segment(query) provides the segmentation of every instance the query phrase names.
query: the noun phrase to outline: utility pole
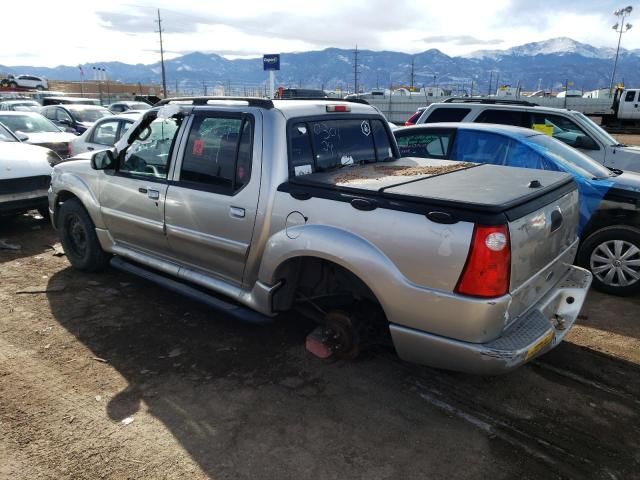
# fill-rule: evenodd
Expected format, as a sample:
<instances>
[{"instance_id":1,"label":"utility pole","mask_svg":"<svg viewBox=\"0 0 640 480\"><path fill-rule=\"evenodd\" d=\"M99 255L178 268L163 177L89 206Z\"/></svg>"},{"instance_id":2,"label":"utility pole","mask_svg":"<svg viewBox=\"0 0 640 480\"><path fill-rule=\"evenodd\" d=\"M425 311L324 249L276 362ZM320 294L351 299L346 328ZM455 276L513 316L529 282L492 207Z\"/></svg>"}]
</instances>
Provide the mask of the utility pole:
<instances>
[{"instance_id":1,"label":"utility pole","mask_svg":"<svg viewBox=\"0 0 640 480\"><path fill-rule=\"evenodd\" d=\"M625 25L624 21L625 17L629 16L633 10L632 6L627 6L626 8L617 10L613 14L621 20L611 27L619 34L619 38L617 46L615 59L612 73L610 83L609 91L611 96L613 93L613 88L618 59L622 35L624 33L631 29L632 25L628 23Z\"/></svg>"},{"instance_id":2,"label":"utility pole","mask_svg":"<svg viewBox=\"0 0 640 480\"><path fill-rule=\"evenodd\" d=\"M160 44L161 65L161 69L163 92L164 98L168 97L167 96L166 79L165 67L164 62L164 55L162 33L163 31L161 22L160 9L157 9L157 17L158 29Z\"/></svg>"},{"instance_id":3,"label":"utility pole","mask_svg":"<svg viewBox=\"0 0 640 480\"><path fill-rule=\"evenodd\" d=\"M414 89L415 73L415 59L416 58L412 57L411 65L410 84L410 91L413 91Z\"/></svg>"},{"instance_id":4,"label":"utility pole","mask_svg":"<svg viewBox=\"0 0 640 480\"><path fill-rule=\"evenodd\" d=\"M358 92L358 82L359 68L358 59L359 53L357 45L357 43L355 48L354 55L354 92L357 96Z\"/></svg>"},{"instance_id":5,"label":"utility pole","mask_svg":"<svg viewBox=\"0 0 640 480\"><path fill-rule=\"evenodd\" d=\"M202 81L203 91L204 96L207 96L207 87L204 80Z\"/></svg>"},{"instance_id":6,"label":"utility pole","mask_svg":"<svg viewBox=\"0 0 640 480\"><path fill-rule=\"evenodd\" d=\"M493 80L493 70L491 70L490 73L490 78L488 90L487 95L488 97L491 93L491 89Z\"/></svg>"}]
</instances>

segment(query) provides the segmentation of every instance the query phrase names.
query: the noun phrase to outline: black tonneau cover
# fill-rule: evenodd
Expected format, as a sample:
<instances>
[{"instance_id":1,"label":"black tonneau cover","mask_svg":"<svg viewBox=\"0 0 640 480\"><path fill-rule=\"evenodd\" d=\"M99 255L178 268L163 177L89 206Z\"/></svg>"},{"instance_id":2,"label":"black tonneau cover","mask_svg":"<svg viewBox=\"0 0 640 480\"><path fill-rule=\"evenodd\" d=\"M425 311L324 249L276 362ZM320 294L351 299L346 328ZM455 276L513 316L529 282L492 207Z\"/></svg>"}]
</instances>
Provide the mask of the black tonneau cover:
<instances>
[{"instance_id":1,"label":"black tonneau cover","mask_svg":"<svg viewBox=\"0 0 640 480\"><path fill-rule=\"evenodd\" d=\"M416 158L403 158L393 162L351 166L336 170L295 177L279 187L279 191L285 191L300 199L313 197L328 198L339 201L351 202L355 199L366 199L372 208L384 208L426 214L436 211L448 213L456 220L477 222L489 225L507 223L535 211L559 198L576 187L571 176L566 173L482 164L465 164L450 161ZM411 167L419 169L434 167L443 168L442 172L411 174L399 173L392 170Z\"/></svg>"}]
</instances>

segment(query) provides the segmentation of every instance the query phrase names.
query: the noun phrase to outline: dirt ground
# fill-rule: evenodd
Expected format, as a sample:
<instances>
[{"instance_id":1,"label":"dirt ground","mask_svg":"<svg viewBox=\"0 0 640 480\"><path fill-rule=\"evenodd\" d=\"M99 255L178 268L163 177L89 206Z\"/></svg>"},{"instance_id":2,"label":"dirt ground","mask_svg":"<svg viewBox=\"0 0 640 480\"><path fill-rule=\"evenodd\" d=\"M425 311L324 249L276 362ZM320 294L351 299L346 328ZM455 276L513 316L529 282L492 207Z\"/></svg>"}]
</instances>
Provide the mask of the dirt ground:
<instances>
[{"instance_id":1,"label":"dirt ground","mask_svg":"<svg viewBox=\"0 0 640 480\"><path fill-rule=\"evenodd\" d=\"M261 327L239 324L210 309L115 270L89 276L72 269L64 256L55 256L56 235L44 220L26 216L0 225L0 238L22 249L0 251L0 479L204 479L380 479L447 478L456 479L569 478L624 479L640 478L640 298L617 298L591 292L582 318L558 349L506 376L484 378L440 371L401 362L390 349L378 349L353 362L319 360L307 353L302 344L312 325L292 315Z\"/></svg>"}]
</instances>

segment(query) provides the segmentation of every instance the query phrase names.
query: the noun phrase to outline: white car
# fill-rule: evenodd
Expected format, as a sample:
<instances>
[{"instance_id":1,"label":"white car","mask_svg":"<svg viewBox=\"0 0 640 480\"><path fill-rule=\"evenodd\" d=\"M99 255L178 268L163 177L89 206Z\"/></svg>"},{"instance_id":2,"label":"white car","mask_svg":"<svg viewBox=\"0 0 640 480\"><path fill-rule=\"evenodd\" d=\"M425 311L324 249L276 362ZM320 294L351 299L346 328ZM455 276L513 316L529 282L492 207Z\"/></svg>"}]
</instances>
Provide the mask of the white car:
<instances>
[{"instance_id":1,"label":"white car","mask_svg":"<svg viewBox=\"0 0 640 480\"><path fill-rule=\"evenodd\" d=\"M142 112L137 114L129 113L104 117L96 122L81 135L72 140L70 148L73 156L89 151L101 150L112 147L123 135L141 116Z\"/></svg>"},{"instance_id":2,"label":"white car","mask_svg":"<svg viewBox=\"0 0 640 480\"><path fill-rule=\"evenodd\" d=\"M130 110L143 111L150 109L152 106L144 102L130 101L119 101L111 104L107 107L112 113L116 114L128 111Z\"/></svg>"},{"instance_id":3,"label":"white car","mask_svg":"<svg viewBox=\"0 0 640 480\"><path fill-rule=\"evenodd\" d=\"M37 101L33 100L25 99L16 99L14 100L6 100L0 101L0 111L32 111L37 112L41 109L41 105Z\"/></svg>"},{"instance_id":4,"label":"white car","mask_svg":"<svg viewBox=\"0 0 640 480\"><path fill-rule=\"evenodd\" d=\"M36 208L43 217L48 217L47 194L50 182L53 163L57 163L61 160L56 153L46 148L22 143L16 140L0 141L0 216L17 215Z\"/></svg>"},{"instance_id":5,"label":"white car","mask_svg":"<svg viewBox=\"0 0 640 480\"><path fill-rule=\"evenodd\" d=\"M40 90L44 89L44 90L48 89L48 82L46 78L38 76L30 75L16 75L18 76L9 75L7 78L9 86L13 88L19 87L36 89Z\"/></svg>"},{"instance_id":6,"label":"white car","mask_svg":"<svg viewBox=\"0 0 640 480\"><path fill-rule=\"evenodd\" d=\"M515 100L453 98L441 103L433 103L426 108L416 123L464 122L500 124L517 126L534 129L553 137L581 151L606 167L636 172L640 172L640 148L621 144L587 116L578 111L538 106L530 102Z\"/></svg>"}]
</instances>

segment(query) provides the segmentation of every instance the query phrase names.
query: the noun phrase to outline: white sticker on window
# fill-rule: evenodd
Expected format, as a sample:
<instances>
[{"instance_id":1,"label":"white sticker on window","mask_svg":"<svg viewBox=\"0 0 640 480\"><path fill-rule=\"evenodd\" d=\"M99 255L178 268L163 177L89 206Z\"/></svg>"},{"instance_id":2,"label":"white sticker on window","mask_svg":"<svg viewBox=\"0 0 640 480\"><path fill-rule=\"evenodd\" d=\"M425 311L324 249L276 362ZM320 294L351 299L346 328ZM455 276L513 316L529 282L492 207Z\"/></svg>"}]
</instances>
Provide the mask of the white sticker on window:
<instances>
[{"instance_id":1,"label":"white sticker on window","mask_svg":"<svg viewBox=\"0 0 640 480\"><path fill-rule=\"evenodd\" d=\"M307 164L305 165L294 166L294 170L295 176L305 175L310 174L312 173L312 169L311 165Z\"/></svg>"},{"instance_id":2,"label":"white sticker on window","mask_svg":"<svg viewBox=\"0 0 640 480\"><path fill-rule=\"evenodd\" d=\"M179 105L173 104L169 104L162 107L158 110L157 117L159 119L168 119L179 113L181 109Z\"/></svg>"},{"instance_id":3,"label":"white sticker on window","mask_svg":"<svg viewBox=\"0 0 640 480\"><path fill-rule=\"evenodd\" d=\"M354 160L352 156L346 155L341 157L341 164L344 165L352 165L354 164Z\"/></svg>"},{"instance_id":4,"label":"white sticker on window","mask_svg":"<svg viewBox=\"0 0 640 480\"><path fill-rule=\"evenodd\" d=\"M361 123L361 128L362 132L365 136L369 136L371 132L371 128L369 122L365 120Z\"/></svg>"}]
</instances>

